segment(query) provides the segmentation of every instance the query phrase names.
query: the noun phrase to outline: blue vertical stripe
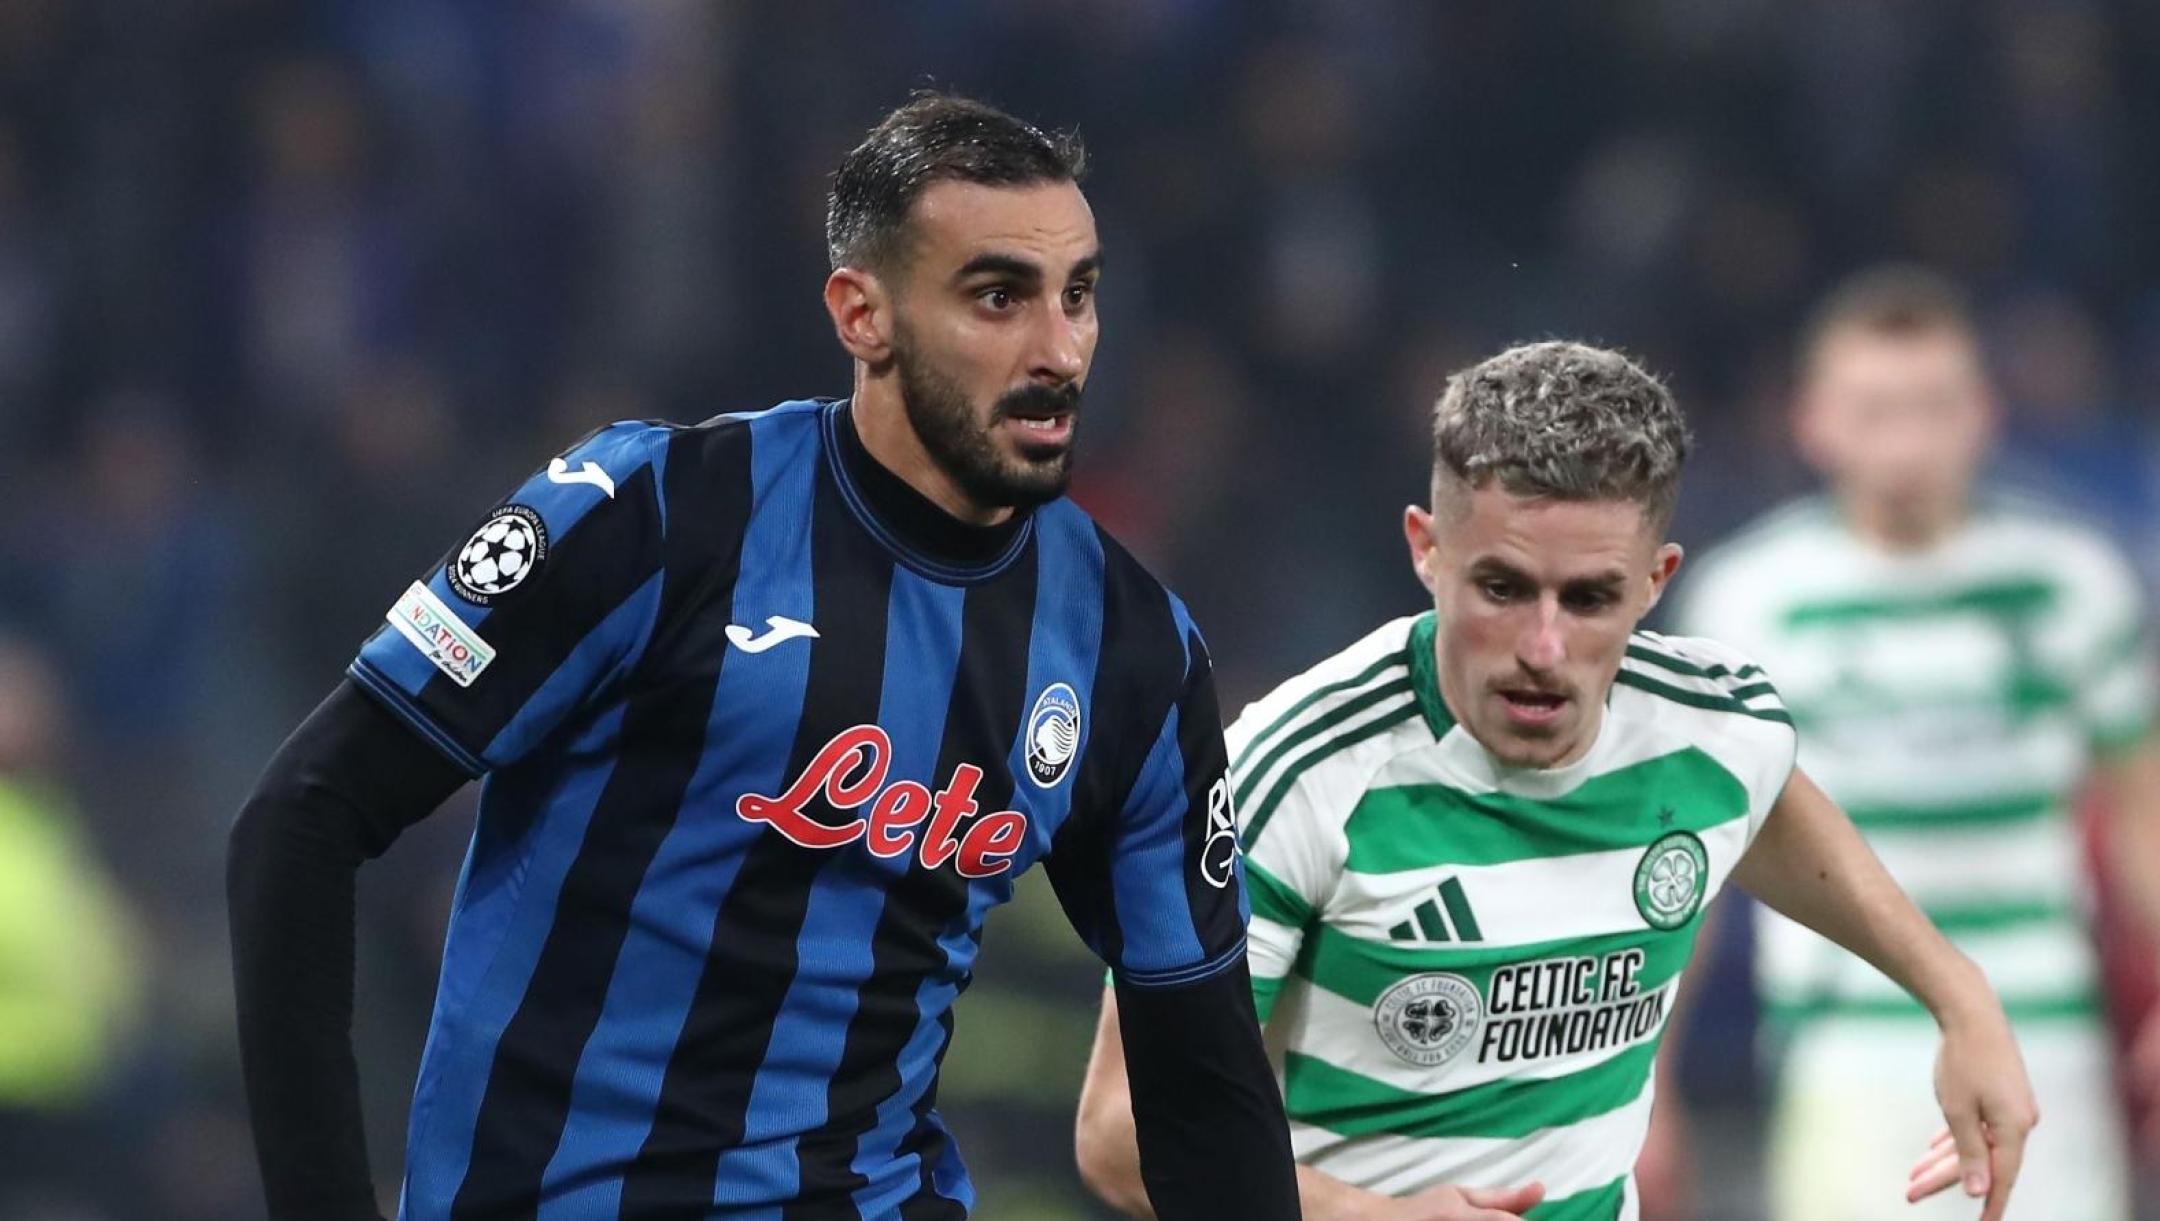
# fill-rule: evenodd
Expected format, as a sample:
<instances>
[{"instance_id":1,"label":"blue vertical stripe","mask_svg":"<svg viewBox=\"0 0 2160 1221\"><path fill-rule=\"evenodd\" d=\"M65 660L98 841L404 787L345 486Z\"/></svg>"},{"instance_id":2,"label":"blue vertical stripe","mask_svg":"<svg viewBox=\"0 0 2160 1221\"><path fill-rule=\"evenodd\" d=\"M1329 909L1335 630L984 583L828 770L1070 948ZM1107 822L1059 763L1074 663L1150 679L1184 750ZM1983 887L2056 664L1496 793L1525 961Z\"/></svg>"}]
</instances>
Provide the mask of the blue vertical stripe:
<instances>
[{"instance_id":1,"label":"blue vertical stripe","mask_svg":"<svg viewBox=\"0 0 2160 1221\"><path fill-rule=\"evenodd\" d=\"M779 792L800 715L808 673L809 648L778 647L756 655L730 650L721 670L705 734L706 745L679 818L661 845L631 908L630 924L596 1028L578 1063L566 1128L546 1172L540 1221L563 1221L616 1214L620 1204L620 1178L593 1172L634 1160L652 1126L654 1105L704 967L717 913L758 827L739 819L733 803L742 792ZM755 494L730 610L733 622L759 626L772 614L815 623L808 529L817 470L815 430L786 426L788 413L778 408L753 420L751 468Z\"/></svg>"},{"instance_id":2,"label":"blue vertical stripe","mask_svg":"<svg viewBox=\"0 0 2160 1221\"><path fill-rule=\"evenodd\" d=\"M830 1079L841 1061L860 986L874 971L873 940L886 898L886 887L906 873L915 860L922 823L908 852L889 859L878 858L860 841L840 850L840 859L818 875L797 947L799 968L774 1025L789 1036L776 1042L753 1083L743 1146L722 1152L716 1175L716 1198L720 1203L773 1198L799 1190L798 1135L825 1123ZM878 722L894 740L887 784L911 778L934 792L949 778L934 775L959 660L965 590L933 583L903 567L893 572Z\"/></svg>"},{"instance_id":3,"label":"blue vertical stripe","mask_svg":"<svg viewBox=\"0 0 2160 1221\"><path fill-rule=\"evenodd\" d=\"M600 748L619 734L623 711L617 706L569 745L564 757L581 761L564 775L535 826L522 823L530 809L522 800L498 801L509 776L490 779L483 788L479 820L454 901L433 1017L409 1124L405 1197L413 1211L429 1216L446 1216L469 1157L475 1121L498 1037L519 1004L553 923L556 901L617 758Z\"/></svg>"},{"instance_id":4,"label":"blue vertical stripe","mask_svg":"<svg viewBox=\"0 0 2160 1221\"><path fill-rule=\"evenodd\" d=\"M1186 805L1183 755L1178 740L1180 710L1173 705L1148 755L1121 816L1127 826L1111 868L1112 888L1123 948L1120 971L1155 972L1191 966L1207 956L1194 927L1191 907L1183 886L1186 852L1183 816ZM1177 879L1177 884L1165 888L1164 879Z\"/></svg>"},{"instance_id":5,"label":"blue vertical stripe","mask_svg":"<svg viewBox=\"0 0 2160 1221\"><path fill-rule=\"evenodd\" d=\"M1071 503L1059 500L1037 513L1037 590L1019 732L1006 760L1012 776L1011 808L1028 817L1028 836L1008 871L971 883L966 910L939 938L946 967L918 993L920 1023L903 1050L898 1066L903 1086L881 1110L876 1127L862 1140L853 1169L872 1180L854 1199L863 1217L885 1215L920 1187L920 1167L914 1154L899 1159L897 1151L912 1127L912 1106L932 1084L942 1031L939 1023L972 968L987 911L1011 899L1017 877L1045 854L1056 831L1070 813L1077 768L1095 720L1095 710L1082 704L1080 740L1063 775L1047 787L1036 784L1027 768L1028 724L1034 703L1051 685L1062 682L1086 700L1098 665L1103 611L1103 559L1099 537L1090 521ZM962 1174L954 1185L972 1208L973 1192Z\"/></svg>"},{"instance_id":6,"label":"blue vertical stripe","mask_svg":"<svg viewBox=\"0 0 2160 1221\"><path fill-rule=\"evenodd\" d=\"M929 975L917 992L916 1003L924 1017L903 1048L898 1061L904 1086L878 1107L876 1125L863 1137L851 1169L870 1181L853 1199L863 1218L897 1216L899 1204L920 1190L919 1164L913 1159L895 1161L894 1152L914 1127L913 1107L927 1085L926 1066L934 1067L944 1034L938 1020L960 994L960 979L945 973ZM972 958L974 930L948 930L938 941L950 960ZM973 1195L971 1187L963 1193L962 1204L972 1211ZM942 1121L933 1113L930 1121L942 1127Z\"/></svg>"}]
</instances>

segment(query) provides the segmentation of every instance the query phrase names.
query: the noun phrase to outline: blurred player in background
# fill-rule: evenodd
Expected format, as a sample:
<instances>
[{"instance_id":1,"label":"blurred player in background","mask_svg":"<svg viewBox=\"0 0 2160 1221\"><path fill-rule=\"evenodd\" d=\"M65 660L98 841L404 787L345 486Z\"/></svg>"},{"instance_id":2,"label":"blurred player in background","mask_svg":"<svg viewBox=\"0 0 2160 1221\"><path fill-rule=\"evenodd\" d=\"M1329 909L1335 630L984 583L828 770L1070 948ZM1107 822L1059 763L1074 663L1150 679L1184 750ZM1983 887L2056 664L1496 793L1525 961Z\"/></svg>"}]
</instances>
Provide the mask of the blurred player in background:
<instances>
[{"instance_id":1,"label":"blurred player in background","mask_svg":"<svg viewBox=\"0 0 2160 1221\"><path fill-rule=\"evenodd\" d=\"M2028 1148L2015 1217L2043 1221L2121 1221L2130 1215L2125 1141L2087 918L2091 895L2071 806L2089 784L2119 821L2114 857L2149 928L2160 927L2160 755L2152 739L2154 670L2140 590L2129 566L2101 536L2061 512L1979 484L1998 421L1974 326L1956 288L1921 270L1887 267L1856 276L1827 297L1802 342L1796 428L1803 455L1827 480L1827 492L1781 509L1709 555L1683 588L1678 630L1726 638L1769 665L1802 732L1804 765L1849 812L1891 873L1937 925L1989 975L2018 1031L2045 1124ZM1782 1221L1965 1217L1953 1200L1912 1209L1883 1183L1898 1174L1897 1145L1924 1115L1933 1030L1927 1011L1867 964L1789 920L1766 915L1756 949L1761 990L1781 1050L1770 1160L1773 1216Z\"/></svg>"},{"instance_id":2,"label":"blurred player in background","mask_svg":"<svg viewBox=\"0 0 2160 1221\"><path fill-rule=\"evenodd\" d=\"M1307 1217L1361 1221L1614 1221L1638 1216L1630 1175L1650 1116L1653 1059L1706 905L1727 879L1876 963L1939 1015L1940 1111L1894 1134L1909 1153L1947 1116L1958 1148L1930 1150L1913 1172L1922 1191L1939 1191L1963 1176L1997 1218L2013 1185L2033 1105L2010 1030L1987 983L1896 888L1840 810L1795 766L1795 730L1764 670L1720 643L1635 631L1680 564L1680 548L1665 541L1689 438L1666 387L1618 353L1545 342L1510 350L1453 377L1436 410L1432 509L1405 512L1408 550L1434 610L1389 624L1246 709L1229 733L1251 893L1254 994L1281 1064ZM1144 1217L1118 1034L1134 1017L1107 997L1077 1127L1080 1163L1092 1186L1118 1207ZM1877 1187L1895 1198L1908 1179L1901 1163ZM1908 1086L1921 1108L1936 1094L1924 1080Z\"/></svg>"},{"instance_id":3,"label":"blurred player in background","mask_svg":"<svg viewBox=\"0 0 2160 1221\"><path fill-rule=\"evenodd\" d=\"M92 1194L118 1202L129 1176L111 1165L106 1133L97 1129L102 1095L114 1084L140 1004L144 957L134 914L99 862L91 836L60 784L64 716L60 680L43 656L25 643L0 633L0 1217L63 1217L93 1208Z\"/></svg>"},{"instance_id":4,"label":"blurred player in background","mask_svg":"<svg viewBox=\"0 0 2160 1221\"><path fill-rule=\"evenodd\" d=\"M625 423L602 429L538 472L397 601L340 686L283 747L233 830L230 884L243 1055L271 1211L281 1221L374 1217L350 1040L355 871L469 777L486 777L410 1121L404 1218L762 1218L932 1221L966 1216L974 1193L936 1108L937 1073L989 908L1011 897L1016 875L1043 860L1075 927L1113 967L1128 1026L1149 1192L1164 1216L1288 1221L1298 1215L1287 1134L1252 1009L1221 729L1207 652L1182 605L1065 497L1081 395L1096 343L1100 250L1076 146L969 100L932 94L892 113L843 161L831 191L826 306L856 373L851 402L803 401L690 427Z\"/></svg>"}]
</instances>

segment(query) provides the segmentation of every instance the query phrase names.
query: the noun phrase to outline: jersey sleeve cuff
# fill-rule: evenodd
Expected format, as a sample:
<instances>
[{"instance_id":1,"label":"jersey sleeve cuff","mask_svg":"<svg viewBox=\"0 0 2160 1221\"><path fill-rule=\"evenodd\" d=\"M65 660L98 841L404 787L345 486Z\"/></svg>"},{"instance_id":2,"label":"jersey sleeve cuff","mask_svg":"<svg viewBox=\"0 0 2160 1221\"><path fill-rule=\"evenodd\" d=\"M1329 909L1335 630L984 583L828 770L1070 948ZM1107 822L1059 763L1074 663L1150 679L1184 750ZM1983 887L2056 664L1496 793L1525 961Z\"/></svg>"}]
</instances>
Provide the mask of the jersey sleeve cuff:
<instances>
[{"instance_id":1,"label":"jersey sleeve cuff","mask_svg":"<svg viewBox=\"0 0 2160 1221\"><path fill-rule=\"evenodd\" d=\"M352 661L346 672L356 685L411 728L471 778L479 778L489 769L485 761L465 749L399 688L363 658Z\"/></svg>"},{"instance_id":2,"label":"jersey sleeve cuff","mask_svg":"<svg viewBox=\"0 0 2160 1221\"><path fill-rule=\"evenodd\" d=\"M1247 948L1245 939L1241 937L1235 944L1211 958L1193 966L1157 971L1114 970L1113 975L1120 982L1135 987L1171 987L1198 982L1216 976L1229 968L1244 957Z\"/></svg>"}]
</instances>

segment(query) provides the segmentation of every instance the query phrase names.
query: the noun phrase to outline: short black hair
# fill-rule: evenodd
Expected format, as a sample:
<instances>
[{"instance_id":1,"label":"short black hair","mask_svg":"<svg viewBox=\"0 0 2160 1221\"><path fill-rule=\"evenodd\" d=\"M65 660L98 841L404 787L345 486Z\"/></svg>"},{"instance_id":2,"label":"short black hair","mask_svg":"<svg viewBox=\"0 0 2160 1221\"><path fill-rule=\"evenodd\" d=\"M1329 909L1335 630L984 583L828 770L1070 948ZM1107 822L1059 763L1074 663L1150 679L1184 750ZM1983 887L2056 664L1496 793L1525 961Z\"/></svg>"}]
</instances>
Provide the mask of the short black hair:
<instances>
[{"instance_id":1,"label":"short black hair","mask_svg":"<svg viewBox=\"0 0 2160 1221\"><path fill-rule=\"evenodd\" d=\"M1078 181L1085 171L1085 150L1073 133L1049 134L986 103L948 93L923 91L885 117L839 164L828 199L826 234L831 266L885 267L902 251L911 209L923 192L934 183L951 180L994 186L1015 186Z\"/></svg>"}]
</instances>

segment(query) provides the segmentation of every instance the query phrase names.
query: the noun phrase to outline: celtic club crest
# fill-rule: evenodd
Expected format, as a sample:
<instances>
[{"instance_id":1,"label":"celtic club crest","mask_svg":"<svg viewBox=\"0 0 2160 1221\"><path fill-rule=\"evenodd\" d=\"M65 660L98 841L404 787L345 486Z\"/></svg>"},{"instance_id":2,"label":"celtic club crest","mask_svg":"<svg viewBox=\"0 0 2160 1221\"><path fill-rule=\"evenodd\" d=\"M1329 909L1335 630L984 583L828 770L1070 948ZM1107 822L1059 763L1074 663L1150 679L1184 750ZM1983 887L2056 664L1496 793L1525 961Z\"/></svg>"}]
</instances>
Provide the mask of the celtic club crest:
<instances>
[{"instance_id":1,"label":"celtic club crest","mask_svg":"<svg viewBox=\"0 0 2160 1221\"><path fill-rule=\"evenodd\" d=\"M1668 931L1684 924L1698 912L1704 897L1708 878L1707 852L1698 836L1686 831L1675 831L1660 837L1645 850L1634 875L1634 900L1641 915L1650 927Z\"/></svg>"}]
</instances>

